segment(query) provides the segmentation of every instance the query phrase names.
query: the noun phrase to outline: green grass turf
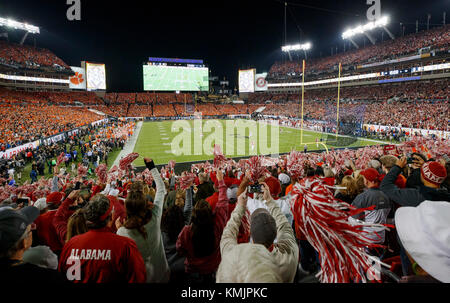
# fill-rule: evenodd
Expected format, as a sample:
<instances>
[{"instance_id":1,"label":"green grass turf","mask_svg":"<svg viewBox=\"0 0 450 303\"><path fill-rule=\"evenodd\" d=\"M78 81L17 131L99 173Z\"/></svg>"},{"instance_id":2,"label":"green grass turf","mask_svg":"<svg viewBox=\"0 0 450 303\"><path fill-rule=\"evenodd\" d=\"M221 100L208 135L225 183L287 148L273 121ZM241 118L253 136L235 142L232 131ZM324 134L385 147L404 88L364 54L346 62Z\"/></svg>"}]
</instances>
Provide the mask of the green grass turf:
<instances>
[{"instance_id":1,"label":"green grass turf","mask_svg":"<svg viewBox=\"0 0 450 303\"><path fill-rule=\"evenodd\" d=\"M207 70L203 69L175 68L171 68L160 66L144 65L144 90L154 91L152 90L173 91L189 91L208 90L208 74Z\"/></svg>"},{"instance_id":2,"label":"green grass turf","mask_svg":"<svg viewBox=\"0 0 450 303\"><path fill-rule=\"evenodd\" d=\"M170 160L175 160L177 163L186 162L212 160L214 157L203 152L202 154L194 154L194 137L200 138L200 132L194 129L194 121L187 121L189 125L191 145L191 150L190 154L177 156L172 153L171 146L172 141L181 131L176 132L171 130L174 121L154 122L149 122L143 123L140 134L135 146L134 151L140 154L140 157L134 162L136 166L140 166L139 163L143 163L143 157L148 157L153 159L156 164L166 164ZM286 153L295 150L303 151L305 143L308 143L308 151L319 150L326 149L323 145L316 146L316 138L326 140L326 134L303 130L303 144L301 144L301 131L297 129L293 129L279 126L279 153ZM260 128L258 126L256 135L249 139L249 128L245 129L245 154L238 154L237 146L238 142L234 135L227 137L225 129L225 120L218 120L221 124L223 129L222 133L223 137L224 146L221 146L222 152L228 157L237 157L250 156L255 154L261 154L258 142ZM381 144L377 142L363 139L359 139L355 142L347 147L360 147ZM234 153L228 153L226 145L232 145L234 141ZM203 138L204 140L213 132L206 132L203 127ZM267 140L270 148L271 136L271 131L268 130ZM255 142L254 148L252 153L249 144L249 140ZM209 142L212 144L207 144L211 153L215 142ZM209 120L203 120L203 126ZM331 145L326 146L331 149Z\"/></svg>"}]
</instances>

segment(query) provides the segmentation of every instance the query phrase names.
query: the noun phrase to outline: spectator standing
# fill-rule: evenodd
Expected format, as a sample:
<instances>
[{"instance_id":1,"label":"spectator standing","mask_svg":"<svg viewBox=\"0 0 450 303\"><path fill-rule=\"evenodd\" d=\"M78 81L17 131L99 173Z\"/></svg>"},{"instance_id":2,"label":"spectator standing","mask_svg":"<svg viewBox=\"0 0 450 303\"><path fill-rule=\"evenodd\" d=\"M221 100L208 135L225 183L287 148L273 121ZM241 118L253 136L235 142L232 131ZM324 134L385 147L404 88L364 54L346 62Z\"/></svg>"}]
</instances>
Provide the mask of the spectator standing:
<instances>
[{"instance_id":1,"label":"spectator standing","mask_svg":"<svg viewBox=\"0 0 450 303\"><path fill-rule=\"evenodd\" d=\"M75 236L68 241L63 248L59 263L59 271L66 273L80 260L79 275L70 276L74 282L79 283L97 282L98 283L114 282L131 283L142 283L146 281L146 274L144 262L135 242L128 238L117 235L111 232L112 221L111 220L112 205L106 196L99 194L92 198L88 205L83 209L87 227L89 231L83 234Z\"/></svg>"},{"instance_id":2,"label":"spectator standing","mask_svg":"<svg viewBox=\"0 0 450 303\"><path fill-rule=\"evenodd\" d=\"M299 255L299 250L295 238L293 230L286 217L272 198L269 186L263 182L263 199L267 205L268 209L260 208L254 211L251 216L250 223L250 232L253 243L238 244L237 239L241 222L246 211L247 189L242 193L223 234L220 245L223 260L217 274L217 282L279 282L292 283L296 273ZM260 257L253 260L250 255L245 257L242 253L246 251L248 252L252 251L255 255ZM263 262L264 257L267 259ZM235 266L240 263L239 267ZM261 263L257 262L258 259Z\"/></svg>"},{"instance_id":3,"label":"spectator standing","mask_svg":"<svg viewBox=\"0 0 450 303\"><path fill-rule=\"evenodd\" d=\"M379 189L380 179L380 175L376 169L372 168L365 169L359 173L364 177L364 182L366 190L355 198L352 205L358 208L367 208L373 206L375 206L374 210L367 210L360 214L354 217L368 223L386 224L387 217L392 207L392 203L388 197ZM384 244L385 240L385 233L384 229L363 228L368 233L366 237L372 240L373 243ZM373 251L369 251L369 253L378 257L382 256L382 250L374 249Z\"/></svg>"},{"instance_id":4,"label":"spectator standing","mask_svg":"<svg viewBox=\"0 0 450 303\"><path fill-rule=\"evenodd\" d=\"M147 282L160 282L165 283L169 281L170 275L169 267L166 259L160 227L163 208L164 198L166 191L163 181L152 159L145 158L144 161L146 166L150 171L156 184L156 193L154 203L150 204L142 190L130 191L125 202L125 206L127 214L127 218L123 225L120 223L120 219L116 222L117 234L134 240L145 262L147 273Z\"/></svg>"},{"instance_id":5,"label":"spectator standing","mask_svg":"<svg viewBox=\"0 0 450 303\"><path fill-rule=\"evenodd\" d=\"M440 187L448 175L445 168L442 164L433 161L424 163L417 158L414 161L420 168L421 175L420 176L422 183L418 188L406 188L402 189L395 185L398 176L407 163L406 157L399 159L386 176L381 183L380 189L393 201L403 206L417 206L422 202L426 200L437 201L450 201L450 193L445 189Z\"/></svg>"}]
</instances>

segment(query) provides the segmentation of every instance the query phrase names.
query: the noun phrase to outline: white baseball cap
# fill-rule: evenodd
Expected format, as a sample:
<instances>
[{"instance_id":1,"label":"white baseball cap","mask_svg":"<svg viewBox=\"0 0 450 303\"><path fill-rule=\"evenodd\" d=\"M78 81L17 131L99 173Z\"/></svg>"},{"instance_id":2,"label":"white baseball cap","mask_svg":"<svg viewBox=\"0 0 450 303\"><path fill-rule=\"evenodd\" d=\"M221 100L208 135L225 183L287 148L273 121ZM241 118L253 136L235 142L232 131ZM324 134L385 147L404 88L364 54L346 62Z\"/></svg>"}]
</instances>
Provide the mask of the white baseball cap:
<instances>
[{"instance_id":1,"label":"white baseball cap","mask_svg":"<svg viewBox=\"0 0 450 303\"><path fill-rule=\"evenodd\" d=\"M283 173L282 173L280 174L279 174L278 178L281 184L289 184L290 182L290 178L287 174Z\"/></svg>"},{"instance_id":2,"label":"white baseball cap","mask_svg":"<svg viewBox=\"0 0 450 303\"><path fill-rule=\"evenodd\" d=\"M35 203L32 205L37 208L41 211L45 209L47 206L46 199L45 197L43 198L37 199Z\"/></svg>"},{"instance_id":3,"label":"white baseball cap","mask_svg":"<svg viewBox=\"0 0 450 303\"><path fill-rule=\"evenodd\" d=\"M440 201L425 201L416 207L402 207L397 210L395 214L395 223L399 237L404 248L409 254L418 264L423 269L430 275L441 282L450 283L450 202Z\"/></svg>"}]
</instances>

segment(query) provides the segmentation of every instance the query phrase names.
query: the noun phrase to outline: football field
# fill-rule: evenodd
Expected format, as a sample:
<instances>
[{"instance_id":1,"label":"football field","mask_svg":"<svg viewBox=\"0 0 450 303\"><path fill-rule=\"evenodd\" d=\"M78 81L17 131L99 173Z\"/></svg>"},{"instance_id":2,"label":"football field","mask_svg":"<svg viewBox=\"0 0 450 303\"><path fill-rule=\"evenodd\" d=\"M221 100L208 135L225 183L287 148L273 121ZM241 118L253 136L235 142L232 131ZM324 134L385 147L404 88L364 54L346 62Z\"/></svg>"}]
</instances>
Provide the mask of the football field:
<instances>
[{"instance_id":1,"label":"football field","mask_svg":"<svg viewBox=\"0 0 450 303\"><path fill-rule=\"evenodd\" d=\"M265 124L253 122L256 128L242 128L236 127L231 130L228 123L237 123L233 120L203 120L197 121L188 120L180 121L144 122L133 151L141 154L136 163L141 163L143 157L152 158L156 164L165 164L174 159L177 163L212 160L214 144L219 144L224 155L231 158L257 155L262 154L274 154L274 150L280 153L287 153L293 150L303 151L306 143L309 151L320 150L343 147L358 147L381 144L384 142L366 139L356 139L347 146L337 146L331 142L326 140L327 135L322 133L304 130L302 142L301 137L301 130L281 126L277 127L269 126L264 130ZM278 134L278 140L271 137ZM279 144L272 144L277 140ZM270 152L266 151L269 146Z\"/></svg>"},{"instance_id":2,"label":"football field","mask_svg":"<svg viewBox=\"0 0 450 303\"><path fill-rule=\"evenodd\" d=\"M191 68L154 66L144 66L144 90L154 91L152 90L161 91L207 91L209 86L208 79L208 68Z\"/></svg>"}]
</instances>

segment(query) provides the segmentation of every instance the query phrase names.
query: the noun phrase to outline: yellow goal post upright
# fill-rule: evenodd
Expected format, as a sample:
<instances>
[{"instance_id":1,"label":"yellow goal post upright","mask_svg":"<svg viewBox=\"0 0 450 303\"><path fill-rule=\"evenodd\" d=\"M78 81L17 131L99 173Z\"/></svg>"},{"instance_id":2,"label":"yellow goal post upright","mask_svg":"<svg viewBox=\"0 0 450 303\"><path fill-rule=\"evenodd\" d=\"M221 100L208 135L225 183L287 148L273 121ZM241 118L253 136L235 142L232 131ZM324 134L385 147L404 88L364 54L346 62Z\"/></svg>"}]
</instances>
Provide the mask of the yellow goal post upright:
<instances>
[{"instance_id":1,"label":"yellow goal post upright","mask_svg":"<svg viewBox=\"0 0 450 303\"><path fill-rule=\"evenodd\" d=\"M339 68L338 83L338 87L337 104L337 117L336 134L336 143L338 139L339 129L339 119L340 101L340 89L341 75L341 71L342 65L343 64L339 63Z\"/></svg>"},{"instance_id":2,"label":"yellow goal post upright","mask_svg":"<svg viewBox=\"0 0 450 303\"><path fill-rule=\"evenodd\" d=\"M303 147L303 139L304 117L304 88L305 66L305 60L303 60L302 79L302 84L301 105L301 147ZM340 100L340 89L341 79L342 63L340 62L339 64L338 83L337 108L336 131L336 142L338 141L339 129L339 122ZM310 143L305 143L306 145L315 144L319 144L324 146L328 154L328 149L327 145L322 142L312 142Z\"/></svg>"},{"instance_id":3,"label":"yellow goal post upright","mask_svg":"<svg viewBox=\"0 0 450 303\"><path fill-rule=\"evenodd\" d=\"M304 115L304 87L305 69L305 60L303 60L302 77L302 86L301 103L301 145L303 145L303 139Z\"/></svg>"},{"instance_id":4,"label":"yellow goal post upright","mask_svg":"<svg viewBox=\"0 0 450 303\"><path fill-rule=\"evenodd\" d=\"M329 152L328 149L327 145L322 142L307 142L303 143L303 139L304 119L304 91L305 71L305 60L303 60L302 73L302 84L301 103L301 148L303 148L303 144L308 145L318 144L322 145L325 149L327 153Z\"/></svg>"}]
</instances>

